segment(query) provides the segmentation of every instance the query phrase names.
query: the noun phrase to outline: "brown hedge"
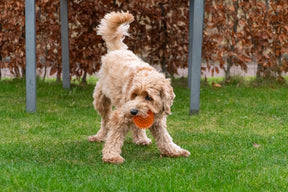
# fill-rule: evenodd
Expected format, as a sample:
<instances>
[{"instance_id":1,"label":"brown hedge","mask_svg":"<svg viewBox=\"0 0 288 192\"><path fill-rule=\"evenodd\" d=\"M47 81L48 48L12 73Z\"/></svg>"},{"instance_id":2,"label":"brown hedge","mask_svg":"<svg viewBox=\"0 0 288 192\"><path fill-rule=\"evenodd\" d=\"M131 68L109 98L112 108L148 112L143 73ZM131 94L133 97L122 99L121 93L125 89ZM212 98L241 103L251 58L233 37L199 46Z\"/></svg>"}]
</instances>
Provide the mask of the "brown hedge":
<instances>
[{"instance_id":1,"label":"brown hedge","mask_svg":"<svg viewBox=\"0 0 288 192\"><path fill-rule=\"evenodd\" d=\"M172 75L177 73L177 68L187 68L188 49L189 1L180 0L166 0L162 1L150 0L129 1L119 0L102 0L98 1L92 0L69 0L69 7L70 66L72 75L85 81L87 74L92 74L100 69L100 57L107 51L100 37L96 35L95 29L101 19L107 12L123 10L129 10L135 17L136 21L131 24L130 37L126 42L130 48L146 61L154 65L160 65L163 72ZM288 12L288 2L276 0L228 0L224 1L216 0L205 0L205 10L202 51L203 62L207 63L206 67L201 69L210 71L212 75L220 70L224 70L227 78L229 78L231 66L235 65L240 66L243 70L247 70L247 64L252 61L258 63L257 76L271 76L281 79L282 72L288 72L288 59L284 56L287 52ZM10 72L18 76L25 73L25 29L24 0L0 0L0 68L9 68ZM37 68L46 74L49 67L51 76L55 72L60 80L61 68L61 50L60 23L59 19L60 5L59 0L50 1L46 0L38 0L36 9L37 25Z\"/></svg>"}]
</instances>

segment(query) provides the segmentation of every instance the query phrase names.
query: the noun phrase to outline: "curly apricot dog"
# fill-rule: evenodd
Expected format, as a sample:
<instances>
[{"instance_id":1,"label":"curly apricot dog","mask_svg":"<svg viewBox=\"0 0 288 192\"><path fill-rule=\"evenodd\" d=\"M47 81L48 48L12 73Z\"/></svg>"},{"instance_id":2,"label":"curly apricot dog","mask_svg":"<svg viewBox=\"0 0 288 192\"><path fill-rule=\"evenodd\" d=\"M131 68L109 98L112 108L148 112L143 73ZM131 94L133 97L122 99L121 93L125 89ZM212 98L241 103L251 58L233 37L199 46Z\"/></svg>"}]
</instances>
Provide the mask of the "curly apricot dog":
<instances>
[{"instance_id":1,"label":"curly apricot dog","mask_svg":"<svg viewBox=\"0 0 288 192\"><path fill-rule=\"evenodd\" d=\"M172 106L175 95L169 79L166 79L164 75L158 72L148 64L143 61L132 52L127 50L127 46L123 43L124 36L128 35L129 23L133 22L134 18L130 13L118 12L113 12L108 14L102 19L97 32L105 41L108 48L108 53L102 57L102 65L99 73L100 77L96 85L93 95L94 100L93 105L102 117L101 122L101 127L97 134L89 137L89 142L95 142L106 141L105 145L103 149L103 161L109 163L123 163L124 159L121 155L121 147L123 146L125 136L131 127L133 142L139 145L147 145L151 144L151 140L147 137L144 129L137 128L133 121L133 116L147 117L148 110L154 114L154 121L150 129L151 132L161 153L166 156L173 157L181 156L186 157L190 155L189 151L183 149L174 143L167 130L166 118L170 113L170 107ZM111 107L114 106L114 111Z\"/></svg>"}]
</instances>

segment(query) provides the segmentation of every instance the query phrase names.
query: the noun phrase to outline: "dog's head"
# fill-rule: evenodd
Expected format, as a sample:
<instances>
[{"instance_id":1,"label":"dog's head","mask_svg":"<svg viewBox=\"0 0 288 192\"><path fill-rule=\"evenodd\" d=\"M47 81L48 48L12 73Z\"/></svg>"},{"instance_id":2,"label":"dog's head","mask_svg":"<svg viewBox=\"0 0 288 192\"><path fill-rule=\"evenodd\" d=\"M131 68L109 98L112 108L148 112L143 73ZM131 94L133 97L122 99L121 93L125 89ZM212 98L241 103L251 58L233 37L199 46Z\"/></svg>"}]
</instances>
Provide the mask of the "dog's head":
<instances>
[{"instance_id":1,"label":"dog's head","mask_svg":"<svg viewBox=\"0 0 288 192\"><path fill-rule=\"evenodd\" d=\"M133 116L138 115L145 117L150 109L151 113L158 114L162 114L167 115L171 114L171 107L173 103L173 99L175 98L175 93L174 95L173 89L170 83L170 79L166 79L164 75L157 72L146 72L144 71L133 78L130 84L131 86L127 94L125 109L126 113Z\"/></svg>"}]
</instances>

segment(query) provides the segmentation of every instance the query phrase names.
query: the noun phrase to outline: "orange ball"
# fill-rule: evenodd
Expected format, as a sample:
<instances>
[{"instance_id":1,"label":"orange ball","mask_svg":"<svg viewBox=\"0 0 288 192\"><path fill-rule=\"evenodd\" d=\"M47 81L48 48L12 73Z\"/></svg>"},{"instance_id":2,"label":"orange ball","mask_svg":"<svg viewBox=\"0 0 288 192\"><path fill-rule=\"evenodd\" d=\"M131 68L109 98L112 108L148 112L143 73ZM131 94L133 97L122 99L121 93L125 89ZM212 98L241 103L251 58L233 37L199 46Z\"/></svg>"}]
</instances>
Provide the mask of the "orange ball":
<instances>
[{"instance_id":1,"label":"orange ball","mask_svg":"<svg viewBox=\"0 0 288 192\"><path fill-rule=\"evenodd\" d=\"M154 113L153 113L149 110L147 114L149 115L145 118L144 118L141 116L135 116L133 117L133 121L136 126L141 129L147 129L151 127L153 125L154 121Z\"/></svg>"}]
</instances>

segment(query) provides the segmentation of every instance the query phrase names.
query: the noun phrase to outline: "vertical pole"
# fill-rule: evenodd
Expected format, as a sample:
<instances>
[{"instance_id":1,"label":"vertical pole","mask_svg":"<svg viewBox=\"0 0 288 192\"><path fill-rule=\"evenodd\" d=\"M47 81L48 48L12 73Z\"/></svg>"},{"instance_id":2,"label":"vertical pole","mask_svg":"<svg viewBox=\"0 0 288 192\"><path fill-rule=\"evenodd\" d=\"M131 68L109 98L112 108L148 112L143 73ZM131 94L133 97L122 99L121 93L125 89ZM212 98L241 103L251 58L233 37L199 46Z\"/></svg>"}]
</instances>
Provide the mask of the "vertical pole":
<instances>
[{"instance_id":1,"label":"vertical pole","mask_svg":"<svg viewBox=\"0 0 288 192\"><path fill-rule=\"evenodd\" d=\"M201 67L201 62L202 40L203 25L204 9L204 1L202 0L190 0L189 26L189 45L188 68L188 83L190 90L190 115L197 114L199 113L200 93L200 89Z\"/></svg>"},{"instance_id":2,"label":"vertical pole","mask_svg":"<svg viewBox=\"0 0 288 192\"><path fill-rule=\"evenodd\" d=\"M189 45L188 50L189 48L188 57L188 88L191 88L191 76L192 70L191 72L192 62L192 50L193 34L193 30L194 24L193 26L194 9L194 0L190 0L189 11Z\"/></svg>"},{"instance_id":3,"label":"vertical pole","mask_svg":"<svg viewBox=\"0 0 288 192\"><path fill-rule=\"evenodd\" d=\"M62 65L63 83L63 88L66 89L70 89L70 74L69 55L69 44L68 21L68 0L60 0L60 10L61 28L61 36L62 54Z\"/></svg>"},{"instance_id":4,"label":"vertical pole","mask_svg":"<svg viewBox=\"0 0 288 192\"><path fill-rule=\"evenodd\" d=\"M25 32L26 54L26 111L31 113L36 112L36 23L35 0L25 0Z\"/></svg>"}]
</instances>

